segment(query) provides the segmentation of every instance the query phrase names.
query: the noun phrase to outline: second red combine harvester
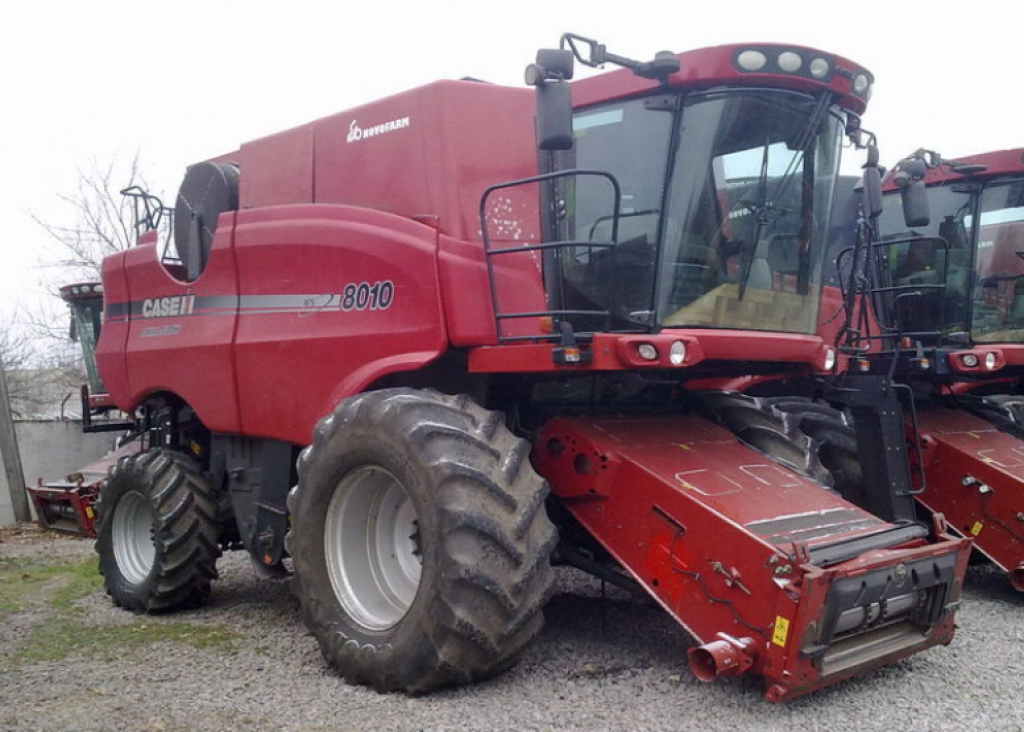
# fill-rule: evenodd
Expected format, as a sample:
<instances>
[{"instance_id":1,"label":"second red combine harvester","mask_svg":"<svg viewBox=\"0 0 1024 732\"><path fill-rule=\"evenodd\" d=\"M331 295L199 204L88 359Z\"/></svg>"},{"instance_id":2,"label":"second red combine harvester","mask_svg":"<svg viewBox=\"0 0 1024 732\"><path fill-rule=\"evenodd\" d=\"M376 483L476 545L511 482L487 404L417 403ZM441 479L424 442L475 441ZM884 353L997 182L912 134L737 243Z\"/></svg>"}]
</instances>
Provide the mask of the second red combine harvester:
<instances>
[{"instance_id":1,"label":"second red combine harvester","mask_svg":"<svg viewBox=\"0 0 1024 732\"><path fill-rule=\"evenodd\" d=\"M136 414L149 448L115 467L99 501L98 552L108 591L121 606L150 613L195 604L208 594L220 548L242 546L270 570L290 555L304 618L328 662L351 682L414 693L491 676L513 665L540 628L556 562L575 564L606 579L646 591L698 641L689 662L702 680L752 671L765 677L767 700L781 701L950 640L970 543L915 521L905 454L886 449L884 437L903 428L876 376L845 389L870 465L857 504L834 491L812 442L789 421L728 394L688 391L687 381L735 374L805 375L829 372L837 354L816 332L826 231L843 141L857 138L873 77L853 61L811 49L765 44L722 46L638 62L609 53L598 43L569 34L560 50L542 51L526 75L536 93L469 81L436 83L243 145L238 151L190 167L177 200L174 256L162 258L154 235L104 262L105 320L97 355L104 382L118 407ZM627 68L570 84L574 58L590 66L610 62Z\"/></svg>"},{"instance_id":2,"label":"second red combine harvester","mask_svg":"<svg viewBox=\"0 0 1024 732\"><path fill-rule=\"evenodd\" d=\"M897 164L885 187L886 204L879 220L875 280L879 285L870 297L879 327L871 355L860 362L870 369L888 371L913 388L917 414L913 429L920 444L919 501L928 511L941 512L961 535L973 537L975 548L1006 573L1013 588L1024 592L1024 395L1021 388L1024 364L1024 152L1019 148L948 160L922 150Z\"/></svg>"}]
</instances>

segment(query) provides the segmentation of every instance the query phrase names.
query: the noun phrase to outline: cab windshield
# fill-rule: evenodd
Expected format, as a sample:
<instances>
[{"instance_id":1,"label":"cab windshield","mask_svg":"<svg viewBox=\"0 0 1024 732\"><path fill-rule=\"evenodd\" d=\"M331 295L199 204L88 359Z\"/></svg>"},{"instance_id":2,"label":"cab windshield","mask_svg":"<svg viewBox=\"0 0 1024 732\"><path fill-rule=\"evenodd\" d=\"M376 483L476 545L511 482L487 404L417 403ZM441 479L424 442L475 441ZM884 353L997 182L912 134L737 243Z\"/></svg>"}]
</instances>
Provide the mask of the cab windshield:
<instances>
[{"instance_id":1,"label":"cab windshield","mask_svg":"<svg viewBox=\"0 0 1024 732\"><path fill-rule=\"evenodd\" d=\"M971 225L975 196L972 188L961 184L929 186L927 193L931 216L929 225L909 228L905 224L901 197L898 192L886 194L879 224L882 242L895 242L878 250L885 287L895 288L877 301L883 325L908 335L940 337L966 332L970 299ZM913 293L897 299L897 293Z\"/></svg>"},{"instance_id":2,"label":"cab windshield","mask_svg":"<svg viewBox=\"0 0 1024 732\"><path fill-rule=\"evenodd\" d=\"M820 299L820 272L845 120L841 112L818 98L781 90L728 90L642 99L584 111L575 117L575 168L609 171L621 184L620 212L615 246L607 248L578 247L560 263L568 308L602 308L611 313L612 330L641 326L726 328L815 333ZM605 181L580 179L566 190L562 236L584 242L610 241L613 223Z\"/></svg>"},{"instance_id":3,"label":"cab windshield","mask_svg":"<svg viewBox=\"0 0 1024 732\"><path fill-rule=\"evenodd\" d=\"M880 223L883 241L906 237L935 237L893 245L882 256L888 285L945 285L944 289L921 290L920 294L903 300L894 315L902 332L951 334L968 332L975 343L1024 343L1024 181L1017 179L995 179L984 184L966 181L929 187L927 191L931 221L928 226L909 229L904 224L899 193L888 194Z\"/></svg>"},{"instance_id":4,"label":"cab windshield","mask_svg":"<svg viewBox=\"0 0 1024 732\"><path fill-rule=\"evenodd\" d=\"M971 333L974 341L979 343L1024 342L1024 180L1005 180L986 185L981 196L978 218L975 264L977 284L973 305Z\"/></svg>"}]
</instances>

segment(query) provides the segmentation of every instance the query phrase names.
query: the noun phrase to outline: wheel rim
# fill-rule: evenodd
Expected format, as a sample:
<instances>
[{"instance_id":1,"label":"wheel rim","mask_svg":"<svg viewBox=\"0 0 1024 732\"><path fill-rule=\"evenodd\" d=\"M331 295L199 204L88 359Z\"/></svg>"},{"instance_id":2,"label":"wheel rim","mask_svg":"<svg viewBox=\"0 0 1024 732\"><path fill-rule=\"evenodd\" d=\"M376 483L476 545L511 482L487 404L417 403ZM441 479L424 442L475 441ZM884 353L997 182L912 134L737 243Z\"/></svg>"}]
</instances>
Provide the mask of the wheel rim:
<instances>
[{"instance_id":1,"label":"wheel rim","mask_svg":"<svg viewBox=\"0 0 1024 732\"><path fill-rule=\"evenodd\" d=\"M419 587L422 569L417 512L405 488L391 473L377 466L363 466L352 471L341 480L329 503L325 523L324 546L330 580L336 596L349 616L368 630L385 630L394 626L406 615Z\"/></svg>"},{"instance_id":2,"label":"wheel rim","mask_svg":"<svg viewBox=\"0 0 1024 732\"><path fill-rule=\"evenodd\" d=\"M126 579L133 584L139 584L147 578L153 567L156 553L153 535L153 527L154 515L148 498L137 491L133 491L125 494L117 504L113 518L113 545L117 566Z\"/></svg>"}]
</instances>

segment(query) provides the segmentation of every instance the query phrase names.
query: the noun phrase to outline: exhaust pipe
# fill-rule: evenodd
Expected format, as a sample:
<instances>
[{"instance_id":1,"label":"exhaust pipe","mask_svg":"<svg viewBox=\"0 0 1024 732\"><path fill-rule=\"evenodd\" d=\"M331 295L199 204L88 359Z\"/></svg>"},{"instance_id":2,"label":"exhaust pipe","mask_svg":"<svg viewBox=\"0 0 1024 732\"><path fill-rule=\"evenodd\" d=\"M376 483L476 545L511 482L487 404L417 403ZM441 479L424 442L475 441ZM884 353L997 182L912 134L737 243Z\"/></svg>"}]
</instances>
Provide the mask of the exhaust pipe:
<instances>
[{"instance_id":1,"label":"exhaust pipe","mask_svg":"<svg viewBox=\"0 0 1024 732\"><path fill-rule=\"evenodd\" d=\"M1024 592L1024 564L1020 564L1014 569L1010 570L1009 575L1009 580L1012 587L1019 592Z\"/></svg>"},{"instance_id":2,"label":"exhaust pipe","mask_svg":"<svg viewBox=\"0 0 1024 732\"><path fill-rule=\"evenodd\" d=\"M754 664L756 643L752 638L746 637L738 639L719 632L719 640L689 649L688 655L690 668L695 677L704 682L710 682L720 678L741 675Z\"/></svg>"}]
</instances>

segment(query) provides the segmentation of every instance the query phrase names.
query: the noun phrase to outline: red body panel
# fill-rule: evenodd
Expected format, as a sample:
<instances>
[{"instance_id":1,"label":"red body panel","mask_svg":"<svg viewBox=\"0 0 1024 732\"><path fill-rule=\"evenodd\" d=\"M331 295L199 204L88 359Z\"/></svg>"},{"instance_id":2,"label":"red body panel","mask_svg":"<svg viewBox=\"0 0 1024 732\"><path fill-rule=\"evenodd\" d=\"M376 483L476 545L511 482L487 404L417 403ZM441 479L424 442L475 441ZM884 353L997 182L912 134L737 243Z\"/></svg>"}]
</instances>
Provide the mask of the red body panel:
<instances>
[{"instance_id":1,"label":"red body panel","mask_svg":"<svg viewBox=\"0 0 1024 732\"><path fill-rule=\"evenodd\" d=\"M245 208L249 208L298 203L311 203L314 199L314 125L309 124L244 144L238 153L224 157L226 161L236 161L247 170L260 170L273 169L274 175L245 175L240 177L239 203Z\"/></svg>"},{"instance_id":2,"label":"red body panel","mask_svg":"<svg viewBox=\"0 0 1024 732\"><path fill-rule=\"evenodd\" d=\"M1024 571L1024 442L998 430L990 423L965 411L936 407L923 412L918 417L928 489L917 498L933 512L941 512L953 527L966 536L972 536L978 550L1007 572Z\"/></svg>"},{"instance_id":3,"label":"red body panel","mask_svg":"<svg viewBox=\"0 0 1024 732\"><path fill-rule=\"evenodd\" d=\"M391 96L284 132L243 144L237 152L221 156L216 160L237 163L245 173L241 177L240 205L242 209L292 203L337 203L376 209L409 218L428 216L434 218L443 234L466 240L480 240L477 204L486 186L532 175L537 171L533 126L533 96L530 90L463 81L441 81ZM535 203L529 209L535 217Z\"/></svg>"},{"instance_id":4,"label":"red body panel","mask_svg":"<svg viewBox=\"0 0 1024 732\"><path fill-rule=\"evenodd\" d=\"M125 271L132 284L128 302L112 302L116 294L108 294L107 325L102 332L99 365L112 379L109 389L120 407L128 411L151 393L170 392L186 400L210 430L267 437L306 445L316 422L340 400L364 389L370 382L393 371L418 369L444 352L447 342L437 270L436 229L374 210L340 206L273 206L222 216L207 267L195 283L178 282L158 260L154 245L135 247L127 253ZM391 291L387 300L356 302L357 289L383 288L385 282ZM118 370L119 350L113 343L123 338L128 377ZM162 301L180 305L169 314L152 314ZM346 301L346 289L354 291L352 303Z\"/></svg>"},{"instance_id":5,"label":"red body panel","mask_svg":"<svg viewBox=\"0 0 1024 732\"><path fill-rule=\"evenodd\" d=\"M957 553L958 577L965 571L970 542L948 538L930 544L922 540L863 553L859 557L823 568L805 562L813 548L879 532L891 526L743 445L724 429L696 417L653 417L649 418L555 419L546 424L534 454L535 464L570 511L647 590L701 642L714 641L723 631L734 637L745 636L754 671L767 677L767 699L780 701L935 644L948 642L953 632L952 614L926 633L909 629L889 653L874 653L858 665L829 664L827 659L816 661L802 652L814 643L815 628L821 626L828 589L838 579L926 557ZM870 646L870 629L862 639Z\"/></svg>"},{"instance_id":6,"label":"red body panel","mask_svg":"<svg viewBox=\"0 0 1024 732\"><path fill-rule=\"evenodd\" d=\"M177 279L158 261L157 244L133 247L125 253L124 272L130 285L131 317L125 355L131 405L137 404L151 394L164 391L176 394L192 405L202 422L213 431L240 432L238 400L232 346L237 317L237 299L238 285L232 251L234 214L224 214L215 237L207 266L196 282L187 283ZM225 298L224 305L198 317L195 313L146 317L154 303L169 298L193 297L200 301L206 298ZM184 300L167 300L178 304L180 314ZM105 302L113 302L112 297L105 293ZM105 361L98 359L102 373ZM104 328L100 342L107 336Z\"/></svg>"},{"instance_id":7,"label":"red body panel","mask_svg":"<svg viewBox=\"0 0 1024 732\"><path fill-rule=\"evenodd\" d=\"M393 371L418 369L442 353L447 343L436 265L436 231L427 226L372 210L338 206L295 206L240 212L235 240L241 310L234 344L243 433L303 444L309 440L316 422L342 399L363 390L371 381ZM386 307L345 308L345 287L377 282L393 282L393 299Z\"/></svg>"},{"instance_id":8,"label":"red body panel","mask_svg":"<svg viewBox=\"0 0 1024 732\"><path fill-rule=\"evenodd\" d=\"M128 384L128 376L125 363L127 341L130 325L127 314L114 316L107 303L130 303L131 299L125 274L125 252L106 257L103 261L101 273L104 290L105 316L100 337L96 345L96 359L98 368L111 401L123 408L133 408L136 404Z\"/></svg>"}]
</instances>

